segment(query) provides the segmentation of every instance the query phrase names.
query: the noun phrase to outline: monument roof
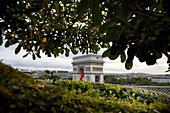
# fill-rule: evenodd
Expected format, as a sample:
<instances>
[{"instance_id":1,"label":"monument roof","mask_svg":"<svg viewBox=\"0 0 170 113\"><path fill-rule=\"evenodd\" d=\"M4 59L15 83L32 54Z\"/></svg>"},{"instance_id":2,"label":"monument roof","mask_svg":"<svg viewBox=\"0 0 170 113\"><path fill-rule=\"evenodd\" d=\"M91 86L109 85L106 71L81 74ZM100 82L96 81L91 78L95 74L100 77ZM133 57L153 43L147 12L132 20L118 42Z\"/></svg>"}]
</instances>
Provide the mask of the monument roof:
<instances>
[{"instance_id":1,"label":"monument roof","mask_svg":"<svg viewBox=\"0 0 170 113\"><path fill-rule=\"evenodd\" d=\"M84 55L73 57L73 59L80 59L78 58L82 59L80 58L91 57L98 57L102 58L102 56L101 55L91 54L87 54L89 55Z\"/></svg>"},{"instance_id":2,"label":"monument roof","mask_svg":"<svg viewBox=\"0 0 170 113\"><path fill-rule=\"evenodd\" d=\"M83 61L75 61L71 63L74 64L83 64L90 63L103 64L105 62L103 61L90 60L85 60Z\"/></svg>"},{"instance_id":3,"label":"monument roof","mask_svg":"<svg viewBox=\"0 0 170 113\"><path fill-rule=\"evenodd\" d=\"M104 63L102 56L101 55L87 54L89 55L78 56L73 58L73 60L72 64L85 64L89 63L102 64Z\"/></svg>"}]
</instances>

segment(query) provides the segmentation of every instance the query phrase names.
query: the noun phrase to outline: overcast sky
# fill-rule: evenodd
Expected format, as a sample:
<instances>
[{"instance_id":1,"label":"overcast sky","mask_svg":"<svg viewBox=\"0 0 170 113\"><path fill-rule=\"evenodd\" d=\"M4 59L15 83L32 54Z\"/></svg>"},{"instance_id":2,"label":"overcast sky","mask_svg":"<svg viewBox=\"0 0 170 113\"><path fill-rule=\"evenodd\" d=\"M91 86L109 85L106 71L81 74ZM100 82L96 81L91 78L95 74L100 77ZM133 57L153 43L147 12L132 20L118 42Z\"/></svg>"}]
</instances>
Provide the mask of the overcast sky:
<instances>
[{"instance_id":1,"label":"overcast sky","mask_svg":"<svg viewBox=\"0 0 170 113\"><path fill-rule=\"evenodd\" d=\"M82 54L76 55L70 54L70 56L68 57L63 56L65 55L60 55L60 56L56 58L52 57L47 57L44 55L43 54L41 59L32 60L32 57L30 56L25 57L27 58L22 58L22 57L26 52L22 50L18 55L15 55L14 50L15 50L15 46L12 46L8 48L3 47L5 46L0 46L0 59L3 59L3 62L12 66L16 68L28 69L39 70L37 69L59 70L72 71L72 63L71 65L72 59L73 57L81 55ZM109 58L104 58L105 63L104 66L104 73L141 73L160 74L169 74L165 72L167 70L168 66L167 62L166 64L167 59L164 57L160 58L162 59L157 60L157 64L153 66L148 66L144 63L140 63L136 57L134 60L134 64L132 69L130 70L126 70L125 68L125 64L120 62L120 60L119 58L113 61L108 59ZM97 53L101 55L104 50L102 50Z\"/></svg>"}]
</instances>

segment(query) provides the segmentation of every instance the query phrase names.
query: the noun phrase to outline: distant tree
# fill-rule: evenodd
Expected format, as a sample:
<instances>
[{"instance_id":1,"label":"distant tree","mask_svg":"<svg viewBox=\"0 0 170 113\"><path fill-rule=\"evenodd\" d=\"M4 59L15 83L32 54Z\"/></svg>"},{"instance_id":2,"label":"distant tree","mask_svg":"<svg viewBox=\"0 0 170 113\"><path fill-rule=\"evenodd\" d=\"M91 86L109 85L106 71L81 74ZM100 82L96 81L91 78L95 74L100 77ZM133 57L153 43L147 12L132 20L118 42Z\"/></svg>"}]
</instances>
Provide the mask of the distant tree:
<instances>
[{"instance_id":1,"label":"distant tree","mask_svg":"<svg viewBox=\"0 0 170 113\"><path fill-rule=\"evenodd\" d=\"M0 63L4 62L3 61L3 59L0 59Z\"/></svg>"},{"instance_id":2,"label":"distant tree","mask_svg":"<svg viewBox=\"0 0 170 113\"><path fill-rule=\"evenodd\" d=\"M56 71L45 70L45 73L51 76L53 76L55 72Z\"/></svg>"},{"instance_id":3,"label":"distant tree","mask_svg":"<svg viewBox=\"0 0 170 113\"><path fill-rule=\"evenodd\" d=\"M54 74L54 72L52 71L50 73L52 77Z\"/></svg>"},{"instance_id":4,"label":"distant tree","mask_svg":"<svg viewBox=\"0 0 170 113\"><path fill-rule=\"evenodd\" d=\"M3 42L3 36L6 40L5 47L9 47L10 45L19 44L15 50L16 55L22 48L28 52L22 57L26 57L28 54L32 54L33 59L42 57L40 56L41 51L51 58L52 53L56 57L64 53L66 57L71 52L76 55L78 52L87 53L96 53L101 48L108 48L103 54L103 57L108 57L112 60L114 60L120 56L122 64L124 61L126 69L132 69L134 56L138 58L140 62L146 62L147 65L152 65L156 64L156 61L164 55L167 57L167 63L170 64L170 2L167 0L1 0L0 9L0 46Z\"/></svg>"},{"instance_id":5,"label":"distant tree","mask_svg":"<svg viewBox=\"0 0 170 113\"><path fill-rule=\"evenodd\" d=\"M49 70L45 70L45 73L50 74L50 71Z\"/></svg>"}]
</instances>

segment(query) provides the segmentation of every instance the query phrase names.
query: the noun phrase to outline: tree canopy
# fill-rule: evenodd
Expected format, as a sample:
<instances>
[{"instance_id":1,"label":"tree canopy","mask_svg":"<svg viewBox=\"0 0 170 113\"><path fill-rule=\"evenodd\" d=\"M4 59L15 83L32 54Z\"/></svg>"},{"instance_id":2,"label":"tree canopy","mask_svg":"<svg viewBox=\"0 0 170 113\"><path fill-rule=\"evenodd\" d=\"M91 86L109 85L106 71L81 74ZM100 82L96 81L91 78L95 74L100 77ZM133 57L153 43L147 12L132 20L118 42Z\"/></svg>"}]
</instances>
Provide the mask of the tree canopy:
<instances>
[{"instance_id":1,"label":"tree canopy","mask_svg":"<svg viewBox=\"0 0 170 113\"><path fill-rule=\"evenodd\" d=\"M69 56L69 53L77 54L78 52L85 53L97 53L101 47L108 49L103 53L103 57L109 57L112 61L119 57L121 58L121 62L125 64L126 69L132 69L134 56L138 58L140 62L146 62L147 65L152 65L156 64L156 61L164 55L167 57L167 63L170 63L170 2L167 0L11 0L1 0L0 21L0 46L5 42L5 48L18 43L18 45L15 50L15 54L19 53L22 47L26 52L25 57L29 54L31 54L34 60L36 57L41 58L40 52L44 53L49 57L53 55L56 57L61 54L65 54L65 56ZM170 71L170 64L169 68Z\"/></svg>"}]
</instances>

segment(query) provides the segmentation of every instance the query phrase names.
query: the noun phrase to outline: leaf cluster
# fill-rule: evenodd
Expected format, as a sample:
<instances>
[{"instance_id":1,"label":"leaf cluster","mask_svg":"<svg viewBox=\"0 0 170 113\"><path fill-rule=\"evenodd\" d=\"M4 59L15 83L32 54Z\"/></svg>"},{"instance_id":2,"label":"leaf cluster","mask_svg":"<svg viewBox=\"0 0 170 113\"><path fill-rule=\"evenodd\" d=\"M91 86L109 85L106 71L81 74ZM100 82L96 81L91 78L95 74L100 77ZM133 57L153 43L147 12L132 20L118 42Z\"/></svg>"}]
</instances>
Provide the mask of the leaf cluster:
<instances>
[{"instance_id":1,"label":"leaf cluster","mask_svg":"<svg viewBox=\"0 0 170 113\"><path fill-rule=\"evenodd\" d=\"M42 52L46 55L50 57L54 54L55 58L61 54L65 54L65 56L69 56L69 53L77 54L78 52L87 53L97 53L100 48L108 48L103 54L103 57L108 57L112 60L114 60L120 56L121 62L125 64L126 69L131 69L133 66L133 61L134 57L138 58L140 62L146 62L147 65L152 65L156 64L156 61L164 55L167 57L167 63L170 63L170 54L169 56L170 48L170 28L169 24L170 20L170 9L168 0L115 0L67 0L26 0L22 1L18 0L14 0L11 2L8 0L2 0L0 15L0 45L2 45L4 37L6 38L5 47L9 47L11 45L18 44L15 50L16 55L22 49L26 50L26 54L22 57L32 54L33 59L39 58L41 57L40 53Z\"/></svg>"},{"instance_id":2,"label":"leaf cluster","mask_svg":"<svg viewBox=\"0 0 170 113\"><path fill-rule=\"evenodd\" d=\"M32 54L32 57L35 61L36 57L41 58L41 54L42 52L50 58L53 54L55 58L61 54L65 54L65 56L69 56L69 53L77 54L78 52L87 53L92 52L96 53L99 49L99 47L96 43L97 37L96 31L93 26L92 28L86 26L91 26L90 20L86 24L84 19L79 17L77 13L77 2L70 0L41 0L37 1L31 0L25 0L21 1L19 0L15 0L11 2L3 0L0 7L3 9L0 13L0 20L1 18L0 25L0 45L2 45L5 36L5 47L8 47L15 44L19 45L15 48L15 54L18 54L21 49L26 50L27 53L22 57L25 57L30 54Z\"/></svg>"},{"instance_id":3,"label":"leaf cluster","mask_svg":"<svg viewBox=\"0 0 170 113\"><path fill-rule=\"evenodd\" d=\"M103 23L100 27L100 32L105 34L103 35L105 35L101 40L101 46L105 47L104 46L109 43L110 45L107 50L103 53L103 57L109 57L112 61L120 56L122 64L124 61L126 69L131 69L133 66L133 61L134 57L138 58L140 62L146 62L147 65L152 65L156 64L157 59L161 58L163 54L167 57L167 63L169 63L170 39L169 41L170 37L169 31L170 32L169 26L170 20L169 12L167 7L167 3L166 5L164 5L167 0L152 0L148 1L144 0L140 1L141 0L115 0L114 2L110 1L104 1L103 5L102 6L104 11L105 8L105 17Z\"/></svg>"},{"instance_id":4,"label":"leaf cluster","mask_svg":"<svg viewBox=\"0 0 170 113\"><path fill-rule=\"evenodd\" d=\"M69 56L69 53L77 54L78 52L85 53L97 53L100 48L108 48L103 54L103 57L108 57L112 60L114 60L120 56L122 64L125 62L125 68L130 70L133 66L133 61L134 57L138 58L140 62L146 62L147 65L152 65L156 64L157 60L164 55L167 57L167 63L170 63L170 9L168 0L94 0L23 0L25 1L15 0L9 3L9 0L2 0L0 7L1 7L0 16L0 46L3 42L3 36L6 40L5 47L9 47L10 45L19 44L15 50L16 55L23 48L27 53L22 57L26 57L28 54L32 54L33 59L39 58L41 57L40 53L42 52L50 58L53 54L55 58L61 54L65 54L65 56Z\"/></svg>"}]
</instances>

